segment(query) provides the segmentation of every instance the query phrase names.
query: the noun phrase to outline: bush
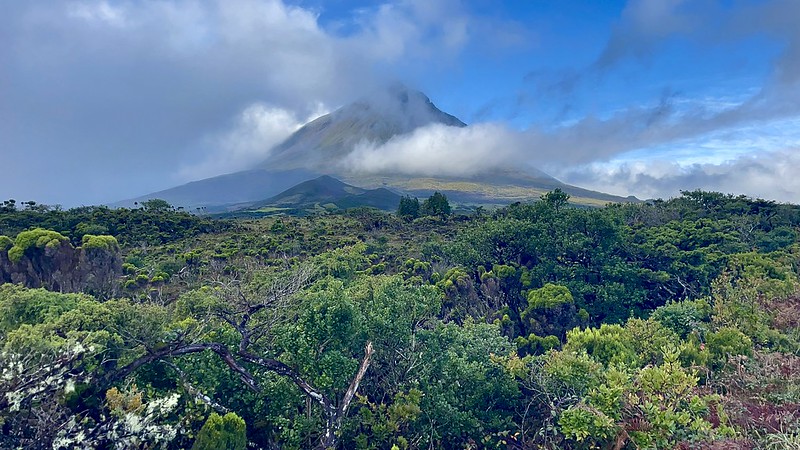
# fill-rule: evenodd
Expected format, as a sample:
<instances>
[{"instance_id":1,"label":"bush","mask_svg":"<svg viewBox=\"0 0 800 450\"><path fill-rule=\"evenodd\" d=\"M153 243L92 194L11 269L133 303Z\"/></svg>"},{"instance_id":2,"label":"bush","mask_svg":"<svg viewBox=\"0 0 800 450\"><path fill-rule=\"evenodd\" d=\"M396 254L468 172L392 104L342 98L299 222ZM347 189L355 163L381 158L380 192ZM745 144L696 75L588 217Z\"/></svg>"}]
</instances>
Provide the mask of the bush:
<instances>
[{"instance_id":1,"label":"bush","mask_svg":"<svg viewBox=\"0 0 800 450\"><path fill-rule=\"evenodd\" d=\"M532 309L552 309L567 304L575 303L573 297L568 288L558 285L547 283L542 288L529 291L527 296L528 304L527 312Z\"/></svg>"},{"instance_id":2,"label":"bush","mask_svg":"<svg viewBox=\"0 0 800 450\"><path fill-rule=\"evenodd\" d=\"M25 254L29 254L34 249L42 250L56 248L63 243L69 242L68 238L55 231L38 228L33 230L21 232L17 236L13 246L8 251L8 256L11 261L15 263L19 262Z\"/></svg>"},{"instance_id":3,"label":"bush","mask_svg":"<svg viewBox=\"0 0 800 450\"><path fill-rule=\"evenodd\" d=\"M234 450L244 450L247 444L246 429L246 425L244 420L234 413L228 413L223 416L217 414L213 412L199 432L191 450L215 450L219 449Z\"/></svg>"},{"instance_id":4,"label":"bush","mask_svg":"<svg viewBox=\"0 0 800 450\"><path fill-rule=\"evenodd\" d=\"M705 327L702 325L710 320L711 308L708 302L703 299L699 300L676 302L657 308L652 315L652 319L678 334L681 338L685 338L690 333L696 330L701 330Z\"/></svg>"},{"instance_id":5,"label":"bush","mask_svg":"<svg viewBox=\"0 0 800 450\"><path fill-rule=\"evenodd\" d=\"M724 364L729 356L746 355L751 355L753 348L752 340L739 330L732 328L721 328L720 330L708 334L706 340L707 347L716 365L720 366Z\"/></svg>"},{"instance_id":6,"label":"bush","mask_svg":"<svg viewBox=\"0 0 800 450\"><path fill-rule=\"evenodd\" d=\"M599 328L588 328L584 330L574 329L567 333L567 343L563 349L570 351L584 351L594 360L607 365L622 364L631 367L636 365L638 359L632 337L629 331L619 325L602 324Z\"/></svg>"},{"instance_id":7,"label":"bush","mask_svg":"<svg viewBox=\"0 0 800 450\"><path fill-rule=\"evenodd\" d=\"M115 237L107 235L94 235L88 234L83 236L82 241L82 248L86 250L91 249L97 249L109 251L115 251L119 250L119 245Z\"/></svg>"}]
</instances>

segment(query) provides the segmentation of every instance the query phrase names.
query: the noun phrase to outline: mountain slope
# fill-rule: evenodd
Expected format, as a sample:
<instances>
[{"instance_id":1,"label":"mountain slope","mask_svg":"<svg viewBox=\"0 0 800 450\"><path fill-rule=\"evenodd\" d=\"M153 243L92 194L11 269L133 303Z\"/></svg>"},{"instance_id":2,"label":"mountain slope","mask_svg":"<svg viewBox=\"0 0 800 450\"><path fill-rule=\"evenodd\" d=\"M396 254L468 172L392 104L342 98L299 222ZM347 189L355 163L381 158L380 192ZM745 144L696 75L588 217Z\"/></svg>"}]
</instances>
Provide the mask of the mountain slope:
<instances>
[{"instance_id":1,"label":"mountain slope","mask_svg":"<svg viewBox=\"0 0 800 450\"><path fill-rule=\"evenodd\" d=\"M238 211L238 213L249 215L256 213L286 213L301 214L326 210L345 209L357 207L372 207L389 211L396 209L400 199L399 195L385 188L370 189L364 189L347 184L329 176L322 176L317 178L300 183L264 201L256 202Z\"/></svg>"},{"instance_id":2,"label":"mountain slope","mask_svg":"<svg viewBox=\"0 0 800 450\"><path fill-rule=\"evenodd\" d=\"M228 174L192 182L168 189L143 196L118 202L112 205L118 207L131 207L135 203L155 198L164 199L173 205L193 209L199 207L211 207L230 204L239 204L261 200L269 197L298 183L319 175L307 170L299 169L277 172L269 172L264 170L256 169Z\"/></svg>"}]
</instances>

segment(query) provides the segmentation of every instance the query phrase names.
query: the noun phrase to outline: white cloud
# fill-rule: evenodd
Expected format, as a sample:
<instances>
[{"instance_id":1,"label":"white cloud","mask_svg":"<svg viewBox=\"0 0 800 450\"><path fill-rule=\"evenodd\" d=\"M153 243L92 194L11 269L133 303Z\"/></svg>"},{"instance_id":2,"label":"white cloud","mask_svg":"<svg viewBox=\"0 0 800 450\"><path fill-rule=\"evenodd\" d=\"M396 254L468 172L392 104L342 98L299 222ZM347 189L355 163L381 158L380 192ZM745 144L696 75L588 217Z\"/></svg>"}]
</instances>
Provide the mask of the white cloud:
<instances>
[{"instance_id":1,"label":"white cloud","mask_svg":"<svg viewBox=\"0 0 800 450\"><path fill-rule=\"evenodd\" d=\"M279 0L80 0L64 2L5 2L0 22L0 140L4 162L21 168L0 180L0 190L16 197L68 204L104 202L170 187L192 173L202 177L238 168L314 112L316 104L342 105L394 79L441 61L457 58L472 37L470 30L475 20L459 2L391 1L359 13L357 21L345 36L320 24L319 12ZM31 183L41 173L70 173L69 177L55 177ZM220 150L211 152L209 142L215 142ZM33 157L40 162L34 166L26 163ZM262 105L245 113L247 105ZM92 166L75 162L93 160ZM238 123L229 131L224 124ZM66 180L83 179L83 184Z\"/></svg>"},{"instance_id":2,"label":"white cloud","mask_svg":"<svg viewBox=\"0 0 800 450\"><path fill-rule=\"evenodd\" d=\"M492 168L508 165L513 158L520 156L522 135L502 125L488 123L472 125L464 128L435 124L422 127L409 134L393 137L385 145L363 142L349 155L344 164L351 170L375 173L397 173L413 175L466 176L477 174Z\"/></svg>"},{"instance_id":3,"label":"white cloud","mask_svg":"<svg viewBox=\"0 0 800 450\"><path fill-rule=\"evenodd\" d=\"M190 181L250 168L267 157L271 148L281 142L307 122L328 112L322 104L317 105L316 111L309 117L301 120L291 111L261 103L257 103L247 107L238 117L233 128L224 134L208 138L209 154L199 162L186 164L179 170L179 176L186 181Z\"/></svg>"},{"instance_id":4,"label":"white cloud","mask_svg":"<svg viewBox=\"0 0 800 450\"><path fill-rule=\"evenodd\" d=\"M98 22L118 27L123 27L126 23L126 18L125 13L122 8L110 4L106 1L97 1L93 2L87 2L73 3L68 6L68 16L84 20L88 22Z\"/></svg>"},{"instance_id":5,"label":"white cloud","mask_svg":"<svg viewBox=\"0 0 800 450\"><path fill-rule=\"evenodd\" d=\"M515 130L496 123L474 124L466 128L431 125L392 139L383 145L363 142L347 157L346 166L352 170L374 173L399 173L421 176L468 176L483 173L490 169L535 165L565 182L600 191L643 198L675 196L681 190L698 188L777 199L783 201L800 201L800 155L791 149L800 149L800 115L791 115L792 110L749 99L736 103L729 98L703 98L670 105L639 106L619 111L603 119L591 117L554 129Z\"/></svg>"},{"instance_id":6,"label":"white cloud","mask_svg":"<svg viewBox=\"0 0 800 450\"><path fill-rule=\"evenodd\" d=\"M699 164L683 165L673 161L661 160L640 161L617 164L601 164L597 163L563 173L562 177L566 182L576 183L588 188L621 195L635 195L640 198L670 198L678 195L681 190L703 189L796 203L800 201L800 161L800 149L795 148L781 151L768 152L756 155L745 155L732 160L717 164Z\"/></svg>"}]
</instances>

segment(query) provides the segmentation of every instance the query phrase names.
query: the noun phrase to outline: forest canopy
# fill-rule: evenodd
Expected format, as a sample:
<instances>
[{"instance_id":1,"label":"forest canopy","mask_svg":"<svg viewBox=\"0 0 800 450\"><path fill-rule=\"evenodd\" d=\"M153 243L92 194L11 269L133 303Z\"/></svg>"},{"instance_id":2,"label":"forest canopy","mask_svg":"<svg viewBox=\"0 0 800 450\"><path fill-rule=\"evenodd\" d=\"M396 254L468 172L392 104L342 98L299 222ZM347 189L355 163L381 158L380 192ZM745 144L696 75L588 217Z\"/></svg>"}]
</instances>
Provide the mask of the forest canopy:
<instances>
[{"instance_id":1,"label":"forest canopy","mask_svg":"<svg viewBox=\"0 0 800 450\"><path fill-rule=\"evenodd\" d=\"M800 206L703 191L684 192L679 198L588 209L571 207L566 194L556 190L535 201L470 215L455 213L441 193L423 202L404 196L395 215L365 208L311 217L280 216L253 220L219 220L180 211L163 201L132 209L85 207L68 210L6 201L0 214L0 348L0 448L257 448L428 449L499 448L522 449L599 448L798 448L800 444L800 244Z\"/></svg>"}]
</instances>

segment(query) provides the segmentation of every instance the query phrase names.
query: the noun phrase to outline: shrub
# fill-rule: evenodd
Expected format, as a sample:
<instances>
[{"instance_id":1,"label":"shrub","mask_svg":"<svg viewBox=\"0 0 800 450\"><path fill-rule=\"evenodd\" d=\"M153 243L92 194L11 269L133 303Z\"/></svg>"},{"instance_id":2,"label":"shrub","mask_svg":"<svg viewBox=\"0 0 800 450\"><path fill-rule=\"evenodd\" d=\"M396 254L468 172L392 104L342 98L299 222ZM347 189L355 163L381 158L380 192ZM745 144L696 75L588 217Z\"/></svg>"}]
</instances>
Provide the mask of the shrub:
<instances>
[{"instance_id":1,"label":"shrub","mask_svg":"<svg viewBox=\"0 0 800 450\"><path fill-rule=\"evenodd\" d=\"M8 251L8 256L11 261L16 263L20 261L24 255L28 254L35 249L42 250L57 248L61 244L70 241L66 237L55 231L38 228L28 231L20 232L17 236L13 246Z\"/></svg>"},{"instance_id":2,"label":"shrub","mask_svg":"<svg viewBox=\"0 0 800 450\"><path fill-rule=\"evenodd\" d=\"M219 449L236 450L244 450L247 444L246 427L244 420L234 413L228 413L223 416L221 416L216 413L212 413L199 432L191 450L215 450Z\"/></svg>"},{"instance_id":3,"label":"shrub","mask_svg":"<svg viewBox=\"0 0 800 450\"><path fill-rule=\"evenodd\" d=\"M83 236L82 241L82 248L86 250L91 249L97 249L109 251L115 251L119 250L119 245L115 237L107 235L94 235L88 234Z\"/></svg>"},{"instance_id":4,"label":"shrub","mask_svg":"<svg viewBox=\"0 0 800 450\"><path fill-rule=\"evenodd\" d=\"M703 330L704 324L710 320L711 308L708 302L702 298L698 300L677 302L667 304L656 309L652 315L652 319L660 323L667 328L677 333L680 337L684 338L690 333L696 330Z\"/></svg>"}]
</instances>

